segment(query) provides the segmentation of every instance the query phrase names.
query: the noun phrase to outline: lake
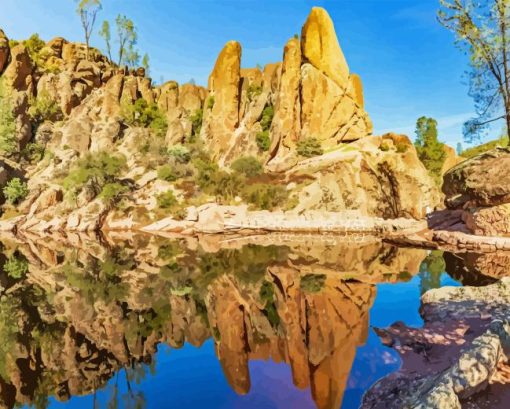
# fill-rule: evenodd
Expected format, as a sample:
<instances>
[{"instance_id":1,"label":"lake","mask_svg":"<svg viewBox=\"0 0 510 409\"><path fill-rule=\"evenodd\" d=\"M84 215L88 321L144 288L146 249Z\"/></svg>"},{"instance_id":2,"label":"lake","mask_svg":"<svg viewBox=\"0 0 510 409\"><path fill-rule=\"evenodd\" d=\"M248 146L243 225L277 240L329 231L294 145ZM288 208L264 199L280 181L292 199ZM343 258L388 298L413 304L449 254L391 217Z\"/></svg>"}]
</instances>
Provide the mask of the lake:
<instances>
[{"instance_id":1,"label":"lake","mask_svg":"<svg viewBox=\"0 0 510 409\"><path fill-rule=\"evenodd\" d=\"M297 236L262 236L246 238L214 236L180 239L151 236L95 237L72 235L65 238L1 239L0 356L0 384L2 407L143 408L187 407L230 408L359 408L363 394L375 381L399 368L400 358L394 350L383 346L371 327L385 327L399 320L411 326L421 326L420 295L430 288L476 281L458 256L438 251L394 247L371 237Z\"/></svg>"}]
</instances>

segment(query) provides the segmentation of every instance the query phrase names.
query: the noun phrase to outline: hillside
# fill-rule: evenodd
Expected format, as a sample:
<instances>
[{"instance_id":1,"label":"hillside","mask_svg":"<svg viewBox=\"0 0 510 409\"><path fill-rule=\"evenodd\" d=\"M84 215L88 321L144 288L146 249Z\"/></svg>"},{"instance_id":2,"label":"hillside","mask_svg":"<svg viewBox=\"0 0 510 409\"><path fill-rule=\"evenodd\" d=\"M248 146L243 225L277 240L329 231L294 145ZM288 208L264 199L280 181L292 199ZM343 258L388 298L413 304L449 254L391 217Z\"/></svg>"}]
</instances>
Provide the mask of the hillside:
<instances>
[{"instance_id":1,"label":"hillside","mask_svg":"<svg viewBox=\"0 0 510 409\"><path fill-rule=\"evenodd\" d=\"M354 215L386 218L421 218L441 201L438 190L417 157L415 148L407 136L391 134L374 137L370 118L364 107L361 77L351 72L339 45L331 19L325 10L314 7L302 29L300 38L291 38L284 47L282 62L267 65L263 68L241 69L241 45L234 41L228 42L220 53L210 75L207 89L193 84L177 84L174 80L155 87L143 69L131 70L117 66L93 48L87 61L86 45L54 38L35 51L27 42L14 44L0 31L0 79L3 110L0 114L0 148L3 152L1 185L4 189L3 228L40 231L64 230L139 229L167 218L195 220L210 203L241 206L246 203L251 209L280 210L300 215L310 211L349 212Z\"/></svg>"}]
</instances>

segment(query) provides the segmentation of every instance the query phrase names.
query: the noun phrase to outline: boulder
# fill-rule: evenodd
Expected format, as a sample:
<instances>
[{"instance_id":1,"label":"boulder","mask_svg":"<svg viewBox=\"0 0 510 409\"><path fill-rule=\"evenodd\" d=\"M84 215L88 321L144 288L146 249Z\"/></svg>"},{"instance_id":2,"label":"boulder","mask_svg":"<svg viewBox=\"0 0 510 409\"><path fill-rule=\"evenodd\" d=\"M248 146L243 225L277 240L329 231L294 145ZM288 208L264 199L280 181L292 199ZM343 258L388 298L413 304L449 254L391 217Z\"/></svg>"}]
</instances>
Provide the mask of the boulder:
<instances>
[{"instance_id":1,"label":"boulder","mask_svg":"<svg viewBox=\"0 0 510 409\"><path fill-rule=\"evenodd\" d=\"M476 208L465 211L463 215L463 220L470 231L475 235L490 236L501 236L510 237L510 203L505 203L505 204L489 207Z\"/></svg>"},{"instance_id":2,"label":"boulder","mask_svg":"<svg viewBox=\"0 0 510 409\"><path fill-rule=\"evenodd\" d=\"M341 89L345 89L349 81L349 68L339 44L332 20L324 8L314 7L307 19L301 31L301 47L304 60L309 62L316 68L328 77L332 79Z\"/></svg>"},{"instance_id":3,"label":"boulder","mask_svg":"<svg viewBox=\"0 0 510 409\"><path fill-rule=\"evenodd\" d=\"M462 162L448 171L444 176L443 191L446 196L446 205L452 209L456 208L483 207L494 206L504 204L510 202L510 148L497 148Z\"/></svg>"},{"instance_id":4,"label":"boulder","mask_svg":"<svg viewBox=\"0 0 510 409\"><path fill-rule=\"evenodd\" d=\"M0 73L1 75L3 71L5 67L6 67L9 60L10 52L9 42L3 30L0 29Z\"/></svg>"},{"instance_id":5,"label":"boulder","mask_svg":"<svg viewBox=\"0 0 510 409\"><path fill-rule=\"evenodd\" d=\"M33 66L28 52L22 44L18 44L10 50L10 62L7 66L3 75L7 82L7 84L17 91L32 91L32 76Z\"/></svg>"}]
</instances>

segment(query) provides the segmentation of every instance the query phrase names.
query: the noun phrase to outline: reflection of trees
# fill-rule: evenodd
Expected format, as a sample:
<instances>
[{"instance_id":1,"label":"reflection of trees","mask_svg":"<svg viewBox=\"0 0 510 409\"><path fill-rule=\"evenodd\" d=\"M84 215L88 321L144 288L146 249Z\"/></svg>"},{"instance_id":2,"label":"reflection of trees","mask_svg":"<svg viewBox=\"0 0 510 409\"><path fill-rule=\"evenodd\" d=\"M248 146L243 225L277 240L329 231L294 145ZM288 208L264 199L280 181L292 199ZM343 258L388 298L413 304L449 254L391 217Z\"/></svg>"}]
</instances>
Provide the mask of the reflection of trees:
<instances>
[{"instance_id":1,"label":"reflection of trees","mask_svg":"<svg viewBox=\"0 0 510 409\"><path fill-rule=\"evenodd\" d=\"M380 277L395 281L412 271L419 251L377 246L361 247L345 246L337 249L331 245L319 250L314 242L311 247L292 250L288 247L246 245L239 248L205 251L199 246L192 249L183 242L145 238L134 246L116 245L106 249L93 244L68 248L59 243L18 244L16 252L29 262L29 269L25 276L17 279L0 274L0 282L6 289L0 300L0 387L5 405L10 408L17 402L44 408L50 395L64 401L75 395L94 394L114 377L108 407L144 407L145 398L136 387L153 368L155 348L161 341L177 349L187 342L199 346L210 337L215 338L217 353L227 378L236 392L245 393L250 389L248 362L252 359L271 359L291 365L295 385L301 388L310 387L319 407L339 407L357 346L365 340L368 322L368 311L375 295L373 284ZM356 274L362 275L362 280L356 280ZM363 268L356 267L361 260Z\"/></svg>"},{"instance_id":2,"label":"reflection of trees","mask_svg":"<svg viewBox=\"0 0 510 409\"><path fill-rule=\"evenodd\" d=\"M420 291L422 295L427 291L431 289L439 288L441 285L441 277L442 273L446 271L446 266L445 261L443 257L443 251L437 250L432 250L428 256L424 259L420 267Z\"/></svg>"}]
</instances>

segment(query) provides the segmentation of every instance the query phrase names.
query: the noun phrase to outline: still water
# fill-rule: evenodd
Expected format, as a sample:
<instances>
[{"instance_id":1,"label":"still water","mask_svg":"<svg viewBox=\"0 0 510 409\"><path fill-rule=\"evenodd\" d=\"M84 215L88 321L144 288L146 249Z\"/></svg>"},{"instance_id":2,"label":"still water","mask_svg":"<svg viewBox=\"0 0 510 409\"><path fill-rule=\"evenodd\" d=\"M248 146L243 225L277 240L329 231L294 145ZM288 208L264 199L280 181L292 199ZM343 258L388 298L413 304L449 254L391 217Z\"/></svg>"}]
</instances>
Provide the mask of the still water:
<instances>
[{"instance_id":1,"label":"still water","mask_svg":"<svg viewBox=\"0 0 510 409\"><path fill-rule=\"evenodd\" d=\"M23 241L13 238L2 239L0 288L0 398L2 407L79 408L358 408L364 392L378 379L400 368L398 353L382 345L371 327L385 327L397 321L420 327L420 295L427 289L469 281L472 277L460 258L446 253L394 247L369 238L296 237L169 239L141 236L103 240L87 237L74 236Z\"/></svg>"}]
</instances>

